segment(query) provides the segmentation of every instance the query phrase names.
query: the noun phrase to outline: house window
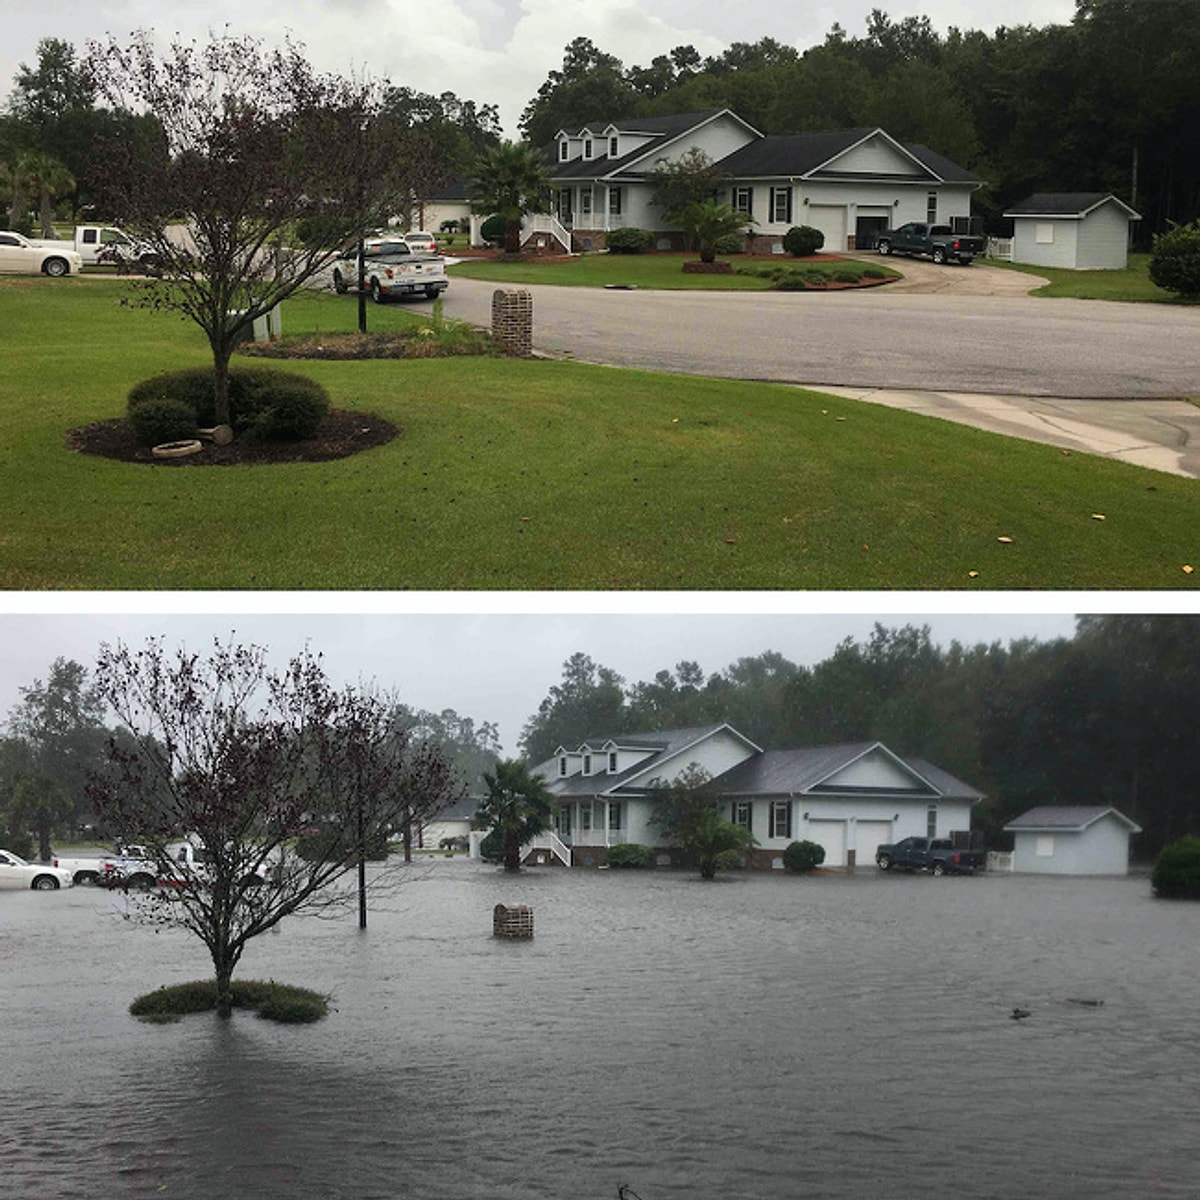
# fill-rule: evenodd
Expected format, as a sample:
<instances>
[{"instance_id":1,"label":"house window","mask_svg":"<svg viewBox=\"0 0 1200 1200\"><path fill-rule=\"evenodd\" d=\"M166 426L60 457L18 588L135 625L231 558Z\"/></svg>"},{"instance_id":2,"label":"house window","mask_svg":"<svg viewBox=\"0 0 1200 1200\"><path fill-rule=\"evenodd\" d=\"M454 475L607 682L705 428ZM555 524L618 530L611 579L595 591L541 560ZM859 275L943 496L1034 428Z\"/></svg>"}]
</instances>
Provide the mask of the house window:
<instances>
[{"instance_id":1,"label":"house window","mask_svg":"<svg viewBox=\"0 0 1200 1200\"><path fill-rule=\"evenodd\" d=\"M792 220L792 191L791 187L781 188L772 187L771 192L771 219L773 223L790 224Z\"/></svg>"},{"instance_id":2,"label":"house window","mask_svg":"<svg viewBox=\"0 0 1200 1200\"><path fill-rule=\"evenodd\" d=\"M592 756L589 754L583 754L583 774L587 776L592 774Z\"/></svg>"},{"instance_id":3,"label":"house window","mask_svg":"<svg viewBox=\"0 0 1200 1200\"><path fill-rule=\"evenodd\" d=\"M568 159L569 151L569 142L565 139L560 141L559 146L559 161L565 161Z\"/></svg>"},{"instance_id":4,"label":"house window","mask_svg":"<svg viewBox=\"0 0 1200 1200\"><path fill-rule=\"evenodd\" d=\"M560 806L557 810L555 816L555 829L559 837L567 841L571 836L571 810L569 806Z\"/></svg>"},{"instance_id":5,"label":"house window","mask_svg":"<svg viewBox=\"0 0 1200 1200\"><path fill-rule=\"evenodd\" d=\"M608 816L608 829L611 831L621 831L624 827L624 806L623 802L610 802Z\"/></svg>"},{"instance_id":6,"label":"house window","mask_svg":"<svg viewBox=\"0 0 1200 1200\"><path fill-rule=\"evenodd\" d=\"M619 216L622 212L622 189L619 187L610 187L608 191L608 210L609 214Z\"/></svg>"},{"instance_id":7,"label":"house window","mask_svg":"<svg viewBox=\"0 0 1200 1200\"><path fill-rule=\"evenodd\" d=\"M615 158L619 156L619 138L615 136L609 138L609 156Z\"/></svg>"},{"instance_id":8,"label":"house window","mask_svg":"<svg viewBox=\"0 0 1200 1200\"><path fill-rule=\"evenodd\" d=\"M1036 838L1035 847L1035 855L1040 858L1049 858L1054 856L1054 837L1051 835L1040 835Z\"/></svg>"},{"instance_id":9,"label":"house window","mask_svg":"<svg viewBox=\"0 0 1200 1200\"><path fill-rule=\"evenodd\" d=\"M934 839L937 835L937 828L938 810L936 804L931 804L927 806L927 831L926 836Z\"/></svg>"},{"instance_id":10,"label":"house window","mask_svg":"<svg viewBox=\"0 0 1200 1200\"><path fill-rule=\"evenodd\" d=\"M788 801L776 801L771 803L770 820L770 836L774 838L785 838L790 839L792 835L792 803Z\"/></svg>"},{"instance_id":11,"label":"house window","mask_svg":"<svg viewBox=\"0 0 1200 1200\"><path fill-rule=\"evenodd\" d=\"M737 211L745 214L749 217L753 216L753 187L734 187L732 191L732 207Z\"/></svg>"},{"instance_id":12,"label":"house window","mask_svg":"<svg viewBox=\"0 0 1200 1200\"><path fill-rule=\"evenodd\" d=\"M926 219L929 224L937 223L938 197L937 191L930 191L927 195L927 210Z\"/></svg>"},{"instance_id":13,"label":"house window","mask_svg":"<svg viewBox=\"0 0 1200 1200\"><path fill-rule=\"evenodd\" d=\"M580 190L580 213L584 216L589 216L592 212L592 193L590 188Z\"/></svg>"},{"instance_id":14,"label":"house window","mask_svg":"<svg viewBox=\"0 0 1200 1200\"><path fill-rule=\"evenodd\" d=\"M731 819L732 823L742 826L748 830L752 830L752 802L734 802L731 806Z\"/></svg>"},{"instance_id":15,"label":"house window","mask_svg":"<svg viewBox=\"0 0 1200 1200\"><path fill-rule=\"evenodd\" d=\"M608 753L608 771L613 774L618 773L618 753L614 751Z\"/></svg>"},{"instance_id":16,"label":"house window","mask_svg":"<svg viewBox=\"0 0 1200 1200\"><path fill-rule=\"evenodd\" d=\"M558 219L565 225L569 226L572 220L572 189L568 188L564 188L559 190L557 199Z\"/></svg>"},{"instance_id":17,"label":"house window","mask_svg":"<svg viewBox=\"0 0 1200 1200\"><path fill-rule=\"evenodd\" d=\"M1053 223L1047 222L1038 222L1035 227L1035 239L1037 244L1052 244L1054 241L1054 228Z\"/></svg>"},{"instance_id":18,"label":"house window","mask_svg":"<svg viewBox=\"0 0 1200 1200\"><path fill-rule=\"evenodd\" d=\"M592 806L585 805L580 807L580 828L581 832L589 832L592 830L593 816Z\"/></svg>"},{"instance_id":19,"label":"house window","mask_svg":"<svg viewBox=\"0 0 1200 1200\"><path fill-rule=\"evenodd\" d=\"M558 773L560 777L565 777L568 773L568 760L565 755L559 757Z\"/></svg>"},{"instance_id":20,"label":"house window","mask_svg":"<svg viewBox=\"0 0 1200 1200\"><path fill-rule=\"evenodd\" d=\"M590 138L584 140L584 158L589 161L593 156L593 140Z\"/></svg>"}]
</instances>

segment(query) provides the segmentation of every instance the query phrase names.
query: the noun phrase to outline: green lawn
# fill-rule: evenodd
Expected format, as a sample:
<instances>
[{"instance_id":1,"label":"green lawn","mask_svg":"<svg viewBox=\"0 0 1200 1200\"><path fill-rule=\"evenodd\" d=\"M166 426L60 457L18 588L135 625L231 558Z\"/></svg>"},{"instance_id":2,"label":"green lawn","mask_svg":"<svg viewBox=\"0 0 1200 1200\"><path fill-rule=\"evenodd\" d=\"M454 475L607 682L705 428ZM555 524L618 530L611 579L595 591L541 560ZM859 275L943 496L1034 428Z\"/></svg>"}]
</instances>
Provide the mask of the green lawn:
<instances>
[{"instance_id":1,"label":"green lawn","mask_svg":"<svg viewBox=\"0 0 1200 1200\"><path fill-rule=\"evenodd\" d=\"M1192 588L1200 577L1181 570L1197 563L1196 512L1200 483L784 386L665 376L569 363L486 359L281 363L323 381L338 407L377 412L399 424L403 436L384 447L338 462L235 468L137 466L73 454L63 442L69 428L122 413L129 386L152 373L207 361L199 331L173 316L120 307L126 285L108 279L0 281L0 315L6 335L0 404L0 586L9 589L695 589ZM354 299L314 294L284 307L287 331L348 329L354 325ZM399 306L370 310L375 327L406 319Z\"/></svg>"},{"instance_id":2,"label":"green lawn","mask_svg":"<svg viewBox=\"0 0 1200 1200\"><path fill-rule=\"evenodd\" d=\"M535 260L511 263L493 259L462 262L449 268L452 275L517 284L548 284L579 287L632 287L663 290L766 290L771 286L768 279L737 274L727 275L685 274L682 269L684 261L697 261L697 254L669 253L649 253L638 255L612 254L591 254L565 261L539 262ZM719 257L718 261L731 261L736 272L740 266L793 265L799 268L821 268L831 271L841 268L874 266L891 274L896 273L876 262L862 262L850 259L822 261L795 260L787 256L774 256L769 262L737 256Z\"/></svg>"},{"instance_id":3,"label":"green lawn","mask_svg":"<svg viewBox=\"0 0 1200 1200\"><path fill-rule=\"evenodd\" d=\"M1173 294L1156 286L1149 278L1149 254L1129 254L1127 268L1119 270L1074 270L1030 266L991 259L983 260L989 265L1039 276L1049 280L1049 284L1030 292L1032 296L1057 297L1119 301L1176 303L1181 302Z\"/></svg>"}]
</instances>

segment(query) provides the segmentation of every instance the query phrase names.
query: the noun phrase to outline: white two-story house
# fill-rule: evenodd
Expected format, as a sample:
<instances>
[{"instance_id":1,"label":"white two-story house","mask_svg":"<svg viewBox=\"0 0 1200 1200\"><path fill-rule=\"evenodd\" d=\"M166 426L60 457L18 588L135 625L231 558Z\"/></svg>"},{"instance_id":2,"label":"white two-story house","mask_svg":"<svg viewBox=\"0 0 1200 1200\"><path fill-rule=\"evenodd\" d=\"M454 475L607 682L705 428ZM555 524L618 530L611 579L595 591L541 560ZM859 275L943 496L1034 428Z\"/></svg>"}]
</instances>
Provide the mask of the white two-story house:
<instances>
[{"instance_id":1,"label":"white two-story house","mask_svg":"<svg viewBox=\"0 0 1200 1200\"><path fill-rule=\"evenodd\" d=\"M657 233L661 248L680 245L680 237L653 204L653 173L659 164L676 162L696 148L722 172L716 197L753 218L753 250L761 252L778 245L790 226L809 225L824 232L827 253L869 248L880 231L912 220L951 224L970 221L971 196L982 181L943 156L923 146L902 144L879 127L821 133L766 137L727 108L672 116L599 121L560 131L546 153L553 186L553 221L529 219L525 240L546 245L550 239L573 251L603 248L608 230L632 226Z\"/></svg>"},{"instance_id":2,"label":"white two-story house","mask_svg":"<svg viewBox=\"0 0 1200 1200\"><path fill-rule=\"evenodd\" d=\"M970 832L972 807L984 798L977 790L924 760L900 757L878 741L793 750L764 751L726 723L701 727L591 738L574 747L559 747L554 757L534 768L555 798L555 836L529 850L546 862L555 860L577 866L603 866L610 845L633 843L654 847L661 862L670 863L673 854L654 821L654 786L673 782L690 769L702 771L730 820L748 826L759 844L750 857L751 866L781 866L783 849L792 841L812 840L826 849L826 866L850 868L873 864L876 846L908 836L946 837Z\"/></svg>"}]
</instances>

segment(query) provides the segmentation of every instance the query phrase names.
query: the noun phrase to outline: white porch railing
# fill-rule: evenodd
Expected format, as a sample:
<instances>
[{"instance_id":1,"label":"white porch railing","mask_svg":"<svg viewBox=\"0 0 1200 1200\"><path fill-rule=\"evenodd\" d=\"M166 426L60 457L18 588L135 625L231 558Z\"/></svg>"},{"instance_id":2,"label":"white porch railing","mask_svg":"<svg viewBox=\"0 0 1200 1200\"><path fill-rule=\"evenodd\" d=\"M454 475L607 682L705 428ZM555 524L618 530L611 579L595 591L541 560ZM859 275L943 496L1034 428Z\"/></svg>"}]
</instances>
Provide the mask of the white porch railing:
<instances>
[{"instance_id":1,"label":"white porch railing","mask_svg":"<svg viewBox=\"0 0 1200 1200\"><path fill-rule=\"evenodd\" d=\"M990 872L998 871L1011 873L1014 869L1014 856L1012 852L987 851L986 870Z\"/></svg>"},{"instance_id":2,"label":"white porch railing","mask_svg":"<svg viewBox=\"0 0 1200 1200\"><path fill-rule=\"evenodd\" d=\"M540 233L549 235L556 239L566 252L570 253L572 249L572 241L570 232L565 228L557 218L550 214L530 214L523 220L522 242Z\"/></svg>"},{"instance_id":3,"label":"white porch railing","mask_svg":"<svg viewBox=\"0 0 1200 1200\"><path fill-rule=\"evenodd\" d=\"M537 851L550 852L566 866L571 866L572 860L570 849L554 831L546 831L535 836L523 847L522 858L531 852Z\"/></svg>"},{"instance_id":4,"label":"white porch railing","mask_svg":"<svg viewBox=\"0 0 1200 1200\"><path fill-rule=\"evenodd\" d=\"M988 237L986 252L988 257L1002 260L1011 261L1013 254L1013 239L1007 238Z\"/></svg>"}]
</instances>

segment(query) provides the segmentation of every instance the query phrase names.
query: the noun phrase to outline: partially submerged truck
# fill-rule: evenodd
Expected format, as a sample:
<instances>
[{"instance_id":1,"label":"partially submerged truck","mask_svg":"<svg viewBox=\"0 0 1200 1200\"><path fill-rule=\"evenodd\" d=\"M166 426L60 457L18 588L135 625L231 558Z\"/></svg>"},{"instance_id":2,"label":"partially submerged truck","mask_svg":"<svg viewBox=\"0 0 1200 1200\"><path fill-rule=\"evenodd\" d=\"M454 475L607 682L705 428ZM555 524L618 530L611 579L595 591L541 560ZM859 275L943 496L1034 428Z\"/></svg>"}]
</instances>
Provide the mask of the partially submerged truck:
<instances>
[{"instance_id":1,"label":"partially submerged truck","mask_svg":"<svg viewBox=\"0 0 1200 1200\"><path fill-rule=\"evenodd\" d=\"M434 300L448 287L445 259L440 255L414 249L399 235L373 238L364 240L361 260L362 286L376 303L384 303L394 297L419 295ZM343 252L333 266L332 279L334 288L339 294L358 289L360 277L360 257L356 245Z\"/></svg>"},{"instance_id":2,"label":"partially submerged truck","mask_svg":"<svg viewBox=\"0 0 1200 1200\"><path fill-rule=\"evenodd\" d=\"M987 866L985 852L956 847L951 839L934 839L926 837L908 837L895 844L880 844L876 851L876 863L881 870L926 871L936 876L948 874L974 874Z\"/></svg>"}]
</instances>

